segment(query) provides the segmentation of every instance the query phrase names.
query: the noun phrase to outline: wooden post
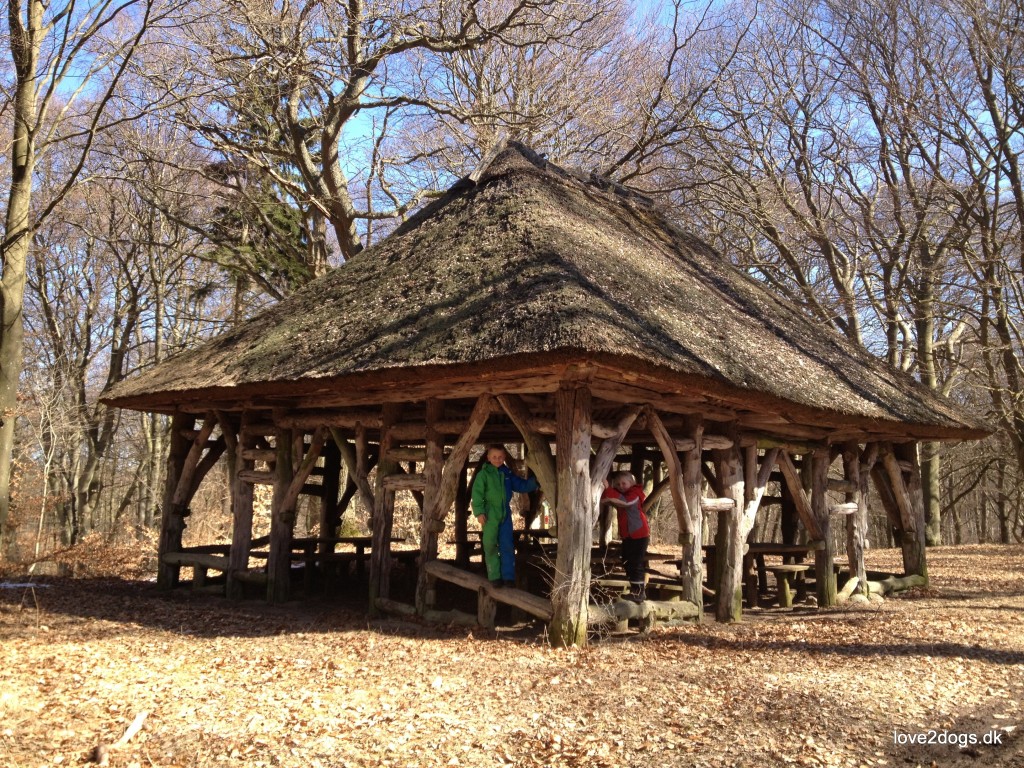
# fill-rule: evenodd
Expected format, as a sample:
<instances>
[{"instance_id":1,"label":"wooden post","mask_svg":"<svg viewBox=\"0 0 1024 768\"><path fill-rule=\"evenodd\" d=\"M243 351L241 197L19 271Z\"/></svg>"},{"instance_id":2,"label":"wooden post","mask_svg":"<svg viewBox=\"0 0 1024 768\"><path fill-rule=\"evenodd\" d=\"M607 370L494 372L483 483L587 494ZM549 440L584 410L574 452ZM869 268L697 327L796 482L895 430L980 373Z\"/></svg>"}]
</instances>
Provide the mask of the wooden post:
<instances>
[{"instance_id":1,"label":"wooden post","mask_svg":"<svg viewBox=\"0 0 1024 768\"><path fill-rule=\"evenodd\" d=\"M379 615L378 598L388 599L390 595L390 571L391 567L390 542L393 527L394 505L394 491L387 488L384 482L385 478L396 471L398 464L394 460L387 458L388 451L394 446L395 441L391 428L400 420L402 405L389 403L383 406L377 469L377 481L374 495L376 504L372 521L372 543L369 578L369 611L371 616Z\"/></svg>"},{"instance_id":2,"label":"wooden post","mask_svg":"<svg viewBox=\"0 0 1024 768\"><path fill-rule=\"evenodd\" d=\"M786 482L780 483L781 491L780 523L782 543L789 544L797 544L799 517L794 498L789 486Z\"/></svg>"},{"instance_id":3,"label":"wooden post","mask_svg":"<svg viewBox=\"0 0 1024 768\"><path fill-rule=\"evenodd\" d=\"M591 431L591 395L589 386L581 383L564 383L555 395L556 411L557 499L558 540L555 572L551 595L553 616L549 629L549 641L556 647L582 646L586 644L590 576L591 534L595 511L592 504L590 474Z\"/></svg>"},{"instance_id":4,"label":"wooden post","mask_svg":"<svg viewBox=\"0 0 1024 768\"><path fill-rule=\"evenodd\" d=\"M864 554L868 517L867 488L867 480L870 467L866 467L862 473L861 462L862 456L859 446L856 442L847 442L843 448L844 477L856 490L846 492L845 501L857 503L857 511L846 518L846 545L850 577L858 579L856 589L866 596L868 592Z\"/></svg>"},{"instance_id":5,"label":"wooden post","mask_svg":"<svg viewBox=\"0 0 1024 768\"><path fill-rule=\"evenodd\" d=\"M460 471L455 501L455 529L456 551L456 562L459 567L466 568L469 564L468 537L468 523L470 511L470 487L469 480L470 468L467 463Z\"/></svg>"},{"instance_id":6,"label":"wooden post","mask_svg":"<svg viewBox=\"0 0 1024 768\"><path fill-rule=\"evenodd\" d=\"M910 501L910 517L912 524L908 531L908 535L904 535L902 545L905 574L910 575L918 575L928 580L926 556L926 537L927 533L921 465L917 445L913 443L909 443L894 446L895 457L910 467L906 474L905 489Z\"/></svg>"},{"instance_id":7,"label":"wooden post","mask_svg":"<svg viewBox=\"0 0 1024 768\"><path fill-rule=\"evenodd\" d=\"M324 471L322 484L323 494L320 505L320 538L327 538L336 536L341 523L341 509L339 505L339 494L341 482L341 473L342 461L340 449L334 441L330 440L324 446Z\"/></svg>"},{"instance_id":8,"label":"wooden post","mask_svg":"<svg viewBox=\"0 0 1024 768\"><path fill-rule=\"evenodd\" d=\"M717 590L716 618L720 622L736 622L742 619L742 583L744 538L742 528L742 517L745 503L744 474L741 455L738 445L739 441L734 438L732 448L714 451L717 477L723 488L724 496L734 502L730 510L718 513L720 530L718 539L721 543L715 554L721 565L721 576ZM734 430L731 436L735 438Z\"/></svg>"},{"instance_id":9,"label":"wooden post","mask_svg":"<svg viewBox=\"0 0 1024 768\"><path fill-rule=\"evenodd\" d=\"M233 516L232 541L229 557L229 567L226 591L228 598L239 599L244 596L244 583L235 578L236 574L247 571L251 548L254 494L254 483L241 480L240 473L254 471L255 462L246 456L248 451L255 449L258 436L251 431L252 413L246 410L242 415L232 479L232 512Z\"/></svg>"},{"instance_id":10,"label":"wooden post","mask_svg":"<svg viewBox=\"0 0 1024 768\"><path fill-rule=\"evenodd\" d=\"M819 538L823 541L824 547L815 551L816 592L819 607L831 607L837 604L836 576L833 563L834 553L830 527L829 508L827 498L828 474L831 458L828 448L823 448L815 451L811 456L812 488L811 498L812 514L818 525ZM804 461L809 459L805 454Z\"/></svg>"},{"instance_id":11,"label":"wooden post","mask_svg":"<svg viewBox=\"0 0 1024 768\"><path fill-rule=\"evenodd\" d=\"M533 471L541 489L549 499L556 497L557 472L554 459L551 453L549 439L537 432L531 427L532 415L525 401L517 395L498 395L497 400L520 433L528 449L526 456L527 465Z\"/></svg>"},{"instance_id":12,"label":"wooden post","mask_svg":"<svg viewBox=\"0 0 1024 768\"><path fill-rule=\"evenodd\" d=\"M424 565L437 558L439 525L443 527L443 519L448 511L439 509L442 490L442 475L444 468L444 446L442 438L435 425L443 418L443 403L436 399L429 399L426 404L426 459L423 472L425 481L424 498L424 511L421 517L421 543L420 560L415 597L415 605L418 614L422 615L430 607L427 593L430 588L430 579ZM458 471L461 477L461 466Z\"/></svg>"},{"instance_id":13,"label":"wooden post","mask_svg":"<svg viewBox=\"0 0 1024 768\"><path fill-rule=\"evenodd\" d=\"M294 520L294 516L289 517L288 512L284 505L294 474L293 433L291 429L278 427L275 431L276 454L271 512L271 525L267 571L268 576L267 589L267 600L271 602L283 602L288 600L290 593L291 544Z\"/></svg>"},{"instance_id":14,"label":"wooden post","mask_svg":"<svg viewBox=\"0 0 1024 768\"><path fill-rule=\"evenodd\" d=\"M166 590L171 589L178 584L180 572L180 565L171 565L163 563L163 554L180 551L181 547L187 509L178 507L173 501L192 443L183 434L194 429L196 420L194 415L176 412L171 421L170 447L167 459L164 497L161 512L161 532L158 548L158 588Z\"/></svg>"},{"instance_id":15,"label":"wooden post","mask_svg":"<svg viewBox=\"0 0 1024 768\"><path fill-rule=\"evenodd\" d=\"M703 512L701 507L702 487L702 443L704 427L702 419L699 415L685 417L684 426L686 436L694 441L695 447L684 455L683 466L683 492L689 512L689 529L680 531L682 554L680 574L683 590L682 599L694 604L698 607L697 622L703 619L702 555L703 533Z\"/></svg>"}]
</instances>

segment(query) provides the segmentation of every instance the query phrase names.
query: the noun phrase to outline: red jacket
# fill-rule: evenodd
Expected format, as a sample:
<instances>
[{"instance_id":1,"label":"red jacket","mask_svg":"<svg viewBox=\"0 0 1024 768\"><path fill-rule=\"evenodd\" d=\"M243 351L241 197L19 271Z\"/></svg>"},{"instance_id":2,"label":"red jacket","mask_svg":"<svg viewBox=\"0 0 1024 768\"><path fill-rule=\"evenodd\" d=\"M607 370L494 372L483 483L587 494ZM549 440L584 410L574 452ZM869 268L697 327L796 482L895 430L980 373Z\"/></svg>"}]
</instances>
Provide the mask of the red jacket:
<instances>
[{"instance_id":1,"label":"red jacket","mask_svg":"<svg viewBox=\"0 0 1024 768\"><path fill-rule=\"evenodd\" d=\"M640 539L650 537L650 532L648 520L643 510L643 504L646 498L642 486L636 485L622 493L609 486L602 494L602 500L609 499L617 499L630 503L630 507L622 508L616 507L619 531L619 538L624 539Z\"/></svg>"}]
</instances>

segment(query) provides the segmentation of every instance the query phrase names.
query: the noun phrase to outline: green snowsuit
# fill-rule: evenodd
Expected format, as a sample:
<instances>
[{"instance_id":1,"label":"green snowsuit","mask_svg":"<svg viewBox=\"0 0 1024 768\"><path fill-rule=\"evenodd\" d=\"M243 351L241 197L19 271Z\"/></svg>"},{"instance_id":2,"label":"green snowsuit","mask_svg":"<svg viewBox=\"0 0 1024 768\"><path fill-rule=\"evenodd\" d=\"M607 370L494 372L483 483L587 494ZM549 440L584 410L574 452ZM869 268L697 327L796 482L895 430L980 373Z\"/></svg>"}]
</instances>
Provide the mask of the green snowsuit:
<instances>
[{"instance_id":1,"label":"green snowsuit","mask_svg":"<svg viewBox=\"0 0 1024 768\"><path fill-rule=\"evenodd\" d=\"M524 479L515 474L506 466L497 467L485 462L477 474L472 487L472 507L476 517L482 514L487 516L481 536L488 579L492 581L515 581L514 535L511 516L510 500L514 492L527 493L537 489L538 485L534 478Z\"/></svg>"}]
</instances>

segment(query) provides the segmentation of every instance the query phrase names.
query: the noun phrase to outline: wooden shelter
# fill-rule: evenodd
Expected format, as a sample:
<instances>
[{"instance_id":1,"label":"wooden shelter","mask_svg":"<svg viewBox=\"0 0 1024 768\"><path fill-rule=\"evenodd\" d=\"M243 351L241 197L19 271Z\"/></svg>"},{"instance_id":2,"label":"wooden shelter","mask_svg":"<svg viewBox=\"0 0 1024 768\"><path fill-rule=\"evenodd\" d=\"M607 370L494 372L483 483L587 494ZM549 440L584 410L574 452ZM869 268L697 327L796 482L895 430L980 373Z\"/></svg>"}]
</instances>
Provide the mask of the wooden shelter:
<instances>
[{"instance_id":1,"label":"wooden shelter","mask_svg":"<svg viewBox=\"0 0 1024 768\"><path fill-rule=\"evenodd\" d=\"M189 502L204 474L224 452L233 468L233 538L229 553L209 566L226 570L229 595L244 581L265 580L269 599L288 597L289 546L299 494L321 495L324 531L338 523L339 472L343 463L371 517L370 611L401 608L389 600L390 540L395 490L422 492L422 537L416 611L429 612L436 578L462 579L437 563L437 539L464 484L466 461L474 444L496 441L525 443L528 463L557 512L557 567L550 602L533 611L550 619L550 635L557 644L585 643L592 539L602 481L615 461L661 465L679 521L684 599L701 611L701 510L716 509L720 524L717 618L738 618L742 548L770 480L782 480L782 504L819 544L818 604L831 605L836 597L831 527L845 524L850 569L864 582L863 552L870 477L901 543L906 573L926 577L923 506L916 441L980 438L987 430L945 399L816 323L683 230L646 197L603 179L570 173L512 144L475 177L463 180L384 240L236 329L117 385L104 399L114 406L174 414L162 521L160 584L170 587L187 558L180 551ZM266 575L250 570L253 486L273 486L272 524ZM843 494L846 502L829 506L828 490Z\"/></svg>"}]
</instances>

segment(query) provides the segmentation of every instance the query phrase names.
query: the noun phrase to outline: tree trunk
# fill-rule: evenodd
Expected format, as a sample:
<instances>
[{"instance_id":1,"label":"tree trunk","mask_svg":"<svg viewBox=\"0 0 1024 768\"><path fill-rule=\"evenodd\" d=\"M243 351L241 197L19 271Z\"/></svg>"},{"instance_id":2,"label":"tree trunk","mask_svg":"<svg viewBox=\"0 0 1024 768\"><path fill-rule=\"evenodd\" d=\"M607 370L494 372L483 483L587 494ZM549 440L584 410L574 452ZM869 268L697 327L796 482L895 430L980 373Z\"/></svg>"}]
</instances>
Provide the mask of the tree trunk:
<instances>
[{"instance_id":1,"label":"tree trunk","mask_svg":"<svg viewBox=\"0 0 1024 768\"><path fill-rule=\"evenodd\" d=\"M28 0L27 10L12 2L9 6L10 44L16 77L13 103L10 184L3 239L0 243L0 262L2 266L2 283L0 287L0 550L5 552L14 545L13 536L9 536L10 488L18 387L24 356L24 329L23 306L26 278L26 269L32 235L30 218L31 212L33 173L35 161L34 128L37 118L37 76L40 48L45 32L43 28L44 3L39 0Z\"/></svg>"}]
</instances>

